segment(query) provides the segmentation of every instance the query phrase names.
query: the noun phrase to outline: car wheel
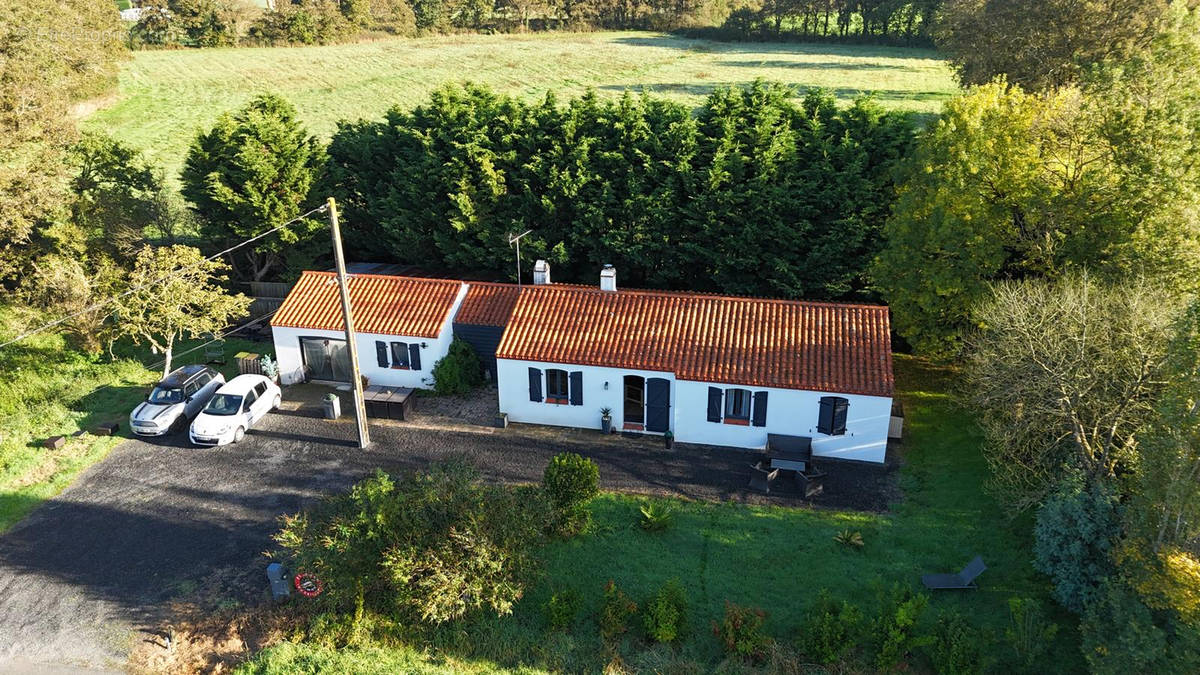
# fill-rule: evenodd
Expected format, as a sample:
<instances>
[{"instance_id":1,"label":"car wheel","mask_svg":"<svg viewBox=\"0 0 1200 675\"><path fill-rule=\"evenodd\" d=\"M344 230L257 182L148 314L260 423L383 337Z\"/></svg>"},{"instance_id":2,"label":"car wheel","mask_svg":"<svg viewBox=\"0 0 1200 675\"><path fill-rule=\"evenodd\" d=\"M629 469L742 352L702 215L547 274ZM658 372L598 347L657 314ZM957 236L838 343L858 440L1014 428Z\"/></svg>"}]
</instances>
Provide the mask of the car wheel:
<instances>
[{"instance_id":1,"label":"car wheel","mask_svg":"<svg viewBox=\"0 0 1200 675\"><path fill-rule=\"evenodd\" d=\"M274 399L272 407L273 410L278 410L281 405L281 398L278 394Z\"/></svg>"},{"instance_id":2,"label":"car wheel","mask_svg":"<svg viewBox=\"0 0 1200 675\"><path fill-rule=\"evenodd\" d=\"M239 427L234 431L233 442L238 443L243 439L245 435L245 431L244 427Z\"/></svg>"}]
</instances>

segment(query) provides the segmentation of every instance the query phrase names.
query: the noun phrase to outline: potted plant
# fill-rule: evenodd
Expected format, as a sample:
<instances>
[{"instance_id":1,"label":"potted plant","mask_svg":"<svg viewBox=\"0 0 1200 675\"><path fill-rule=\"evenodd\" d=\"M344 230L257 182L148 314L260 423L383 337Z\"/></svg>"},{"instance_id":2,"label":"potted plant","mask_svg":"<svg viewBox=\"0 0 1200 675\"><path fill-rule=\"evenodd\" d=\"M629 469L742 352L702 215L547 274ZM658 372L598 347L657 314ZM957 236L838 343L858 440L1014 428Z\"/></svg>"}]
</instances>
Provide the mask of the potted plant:
<instances>
[{"instance_id":1,"label":"potted plant","mask_svg":"<svg viewBox=\"0 0 1200 675\"><path fill-rule=\"evenodd\" d=\"M663 435L665 449L669 450L673 449L674 435L672 431L668 430Z\"/></svg>"},{"instance_id":2,"label":"potted plant","mask_svg":"<svg viewBox=\"0 0 1200 675\"><path fill-rule=\"evenodd\" d=\"M340 399L335 392L330 392L325 395L323 403L324 409L324 415L326 419L335 420L339 418L341 414L340 405Z\"/></svg>"},{"instance_id":3,"label":"potted plant","mask_svg":"<svg viewBox=\"0 0 1200 675\"><path fill-rule=\"evenodd\" d=\"M495 415L493 424L495 428L503 429L507 428L508 424L508 417L507 413L501 412L497 412Z\"/></svg>"},{"instance_id":4,"label":"potted plant","mask_svg":"<svg viewBox=\"0 0 1200 675\"><path fill-rule=\"evenodd\" d=\"M275 384L279 385L279 372L278 363L268 354L264 354L260 360L261 369L264 376L272 380Z\"/></svg>"},{"instance_id":5,"label":"potted plant","mask_svg":"<svg viewBox=\"0 0 1200 675\"><path fill-rule=\"evenodd\" d=\"M602 407L600 410L601 415L602 433L606 435L612 433L612 419L611 415L612 411L610 407Z\"/></svg>"}]
</instances>

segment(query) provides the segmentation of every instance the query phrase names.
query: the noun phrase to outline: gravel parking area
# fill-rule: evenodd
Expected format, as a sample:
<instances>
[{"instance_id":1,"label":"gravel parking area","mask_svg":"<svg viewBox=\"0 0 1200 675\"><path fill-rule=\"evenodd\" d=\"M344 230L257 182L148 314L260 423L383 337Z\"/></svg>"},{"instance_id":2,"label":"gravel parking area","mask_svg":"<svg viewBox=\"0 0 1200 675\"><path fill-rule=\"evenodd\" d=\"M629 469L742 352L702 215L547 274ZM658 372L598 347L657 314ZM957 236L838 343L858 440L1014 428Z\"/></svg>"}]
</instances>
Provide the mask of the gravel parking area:
<instances>
[{"instance_id":1,"label":"gravel parking area","mask_svg":"<svg viewBox=\"0 0 1200 675\"><path fill-rule=\"evenodd\" d=\"M557 452L574 451L597 460L604 489L701 499L803 505L794 492L774 492L769 496L747 493L750 455L734 450L680 445L668 453L657 438L604 437L595 432L516 425L503 431L473 424L443 425L419 418L412 424L389 422L372 425L373 445L364 451L355 447L353 422L320 420L308 408L271 414L239 444L220 448L191 448L183 437L150 440L134 439L122 444L61 495L42 506L0 538L0 662L0 672L29 663L53 663L102 668L119 668L138 641L158 639L148 633L168 617L172 600L198 593L232 602L252 601L263 593L262 566L279 515L297 511L315 497L344 489L378 467L393 472L423 468L436 461L460 457L474 463L487 480L521 483L539 480L549 458ZM877 467L827 465L826 494L816 505L883 510L895 494L894 471Z\"/></svg>"}]
</instances>

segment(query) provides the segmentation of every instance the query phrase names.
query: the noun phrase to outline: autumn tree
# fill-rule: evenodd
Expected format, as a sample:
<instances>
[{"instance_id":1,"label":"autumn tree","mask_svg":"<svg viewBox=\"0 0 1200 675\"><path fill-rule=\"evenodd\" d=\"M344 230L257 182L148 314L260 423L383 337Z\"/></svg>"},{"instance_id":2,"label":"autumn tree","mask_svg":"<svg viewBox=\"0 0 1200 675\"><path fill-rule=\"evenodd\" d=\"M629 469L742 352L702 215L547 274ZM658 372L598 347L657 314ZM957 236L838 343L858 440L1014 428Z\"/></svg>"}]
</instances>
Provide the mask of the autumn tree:
<instances>
[{"instance_id":1,"label":"autumn tree","mask_svg":"<svg viewBox=\"0 0 1200 675\"><path fill-rule=\"evenodd\" d=\"M68 110L73 103L110 92L116 85L117 62L126 54L122 41L124 33L115 7L110 3L99 3L88 0L34 0L0 5L0 207L0 281L10 277L38 252L33 250L35 234L45 223L59 218L67 200L70 171L66 156L77 134Z\"/></svg>"},{"instance_id":2,"label":"autumn tree","mask_svg":"<svg viewBox=\"0 0 1200 675\"><path fill-rule=\"evenodd\" d=\"M1118 475L1127 475L1138 465L1137 434L1153 416L1154 405L1163 385L1163 361L1180 303L1160 286L1138 280L1116 285L1098 282L1084 275L1069 275L1058 281L1030 280L994 284L991 297L981 302L973 314L979 329L969 336L965 357L966 389L985 433L985 455L992 470L994 490L1000 500L1020 509L1036 504L1070 472L1079 472L1086 485L1113 485Z\"/></svg>"},{"instance_id":3,"label":"autumn tree","mask_svg":"<svg viewBox=\"0 0 1200 675\"><path fill-rule=\"evenodd\" d=\"M965 85L985 84L1000 76L1029 90L1043 90L1077 82L1088 66L1105 61L1122 62L1147 46L1162 27L1170 0L948 0L940 12L936 38L938 46L948 54L961 82Z\"/></svg>"},{"instance_id":4,"label":"autumn tree","mask_svg":"<svg viewBox=\"0 0 1200 675\"><path fill-rule=\"evenodd\" d=\"M137 254L135 265L128 278L129 292L122 295L117 306L116 316L122 333L138 344L149 344L155 354L163 354L163 376L171 371L173 349L178 340L185 337L196 338L222 330L233 320L246 314L251 300L240 294L230 294L220 284L227 280L224 275L227 265L218 260L208 260L195 248L177 245L162 247L145 246Z\"/></svg>"},{"instance_id":5,"label":"autumn tree","mask_svg":"<svg viewBox=\"0 0 1200 675\"><path fill-rule=\"evenodd\" d=\"M222 115L212 130L198 134L189 151L182 174L183 192L200 222L202 232L212 248L224 248L294 219L321 200L309 194L325 168L326 156L321 142L307 133L292 105L276 95L260 95L236 113ZM232 255L233 272L241 279L261 280L285 267L304 267L311 259L310 239L323 225L312 218L298 221Z\"/></svg>"}]
</instances>

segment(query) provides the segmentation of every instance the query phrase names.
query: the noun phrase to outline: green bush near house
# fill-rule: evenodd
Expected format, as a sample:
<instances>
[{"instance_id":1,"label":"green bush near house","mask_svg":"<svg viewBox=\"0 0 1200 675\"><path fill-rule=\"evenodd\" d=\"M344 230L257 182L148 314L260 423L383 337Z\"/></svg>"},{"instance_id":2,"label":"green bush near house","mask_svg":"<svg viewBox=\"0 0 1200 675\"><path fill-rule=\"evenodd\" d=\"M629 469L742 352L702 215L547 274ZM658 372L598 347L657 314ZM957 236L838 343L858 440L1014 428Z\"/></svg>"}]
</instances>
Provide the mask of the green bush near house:
<instances>
[{"instance_id":1,"label":"green bush near house","mask_svg":"<svg viewBox=\"0 0 1200 675\"><path fill-rule=\"evenodd\" d=\"M828 589L821 589L804 619L799 631L798 647L806 657L819 663L828 664L837 662L857 647L861 639L863 616L859 609L845 600L836 600Z\"/></svg>"},{"instance_id":2,"label":"green bush near house","mask_svg":"<svg viewBox=\"0 0 1200 675\"><path fill-rule=\"evenodd\" d=\"M671 579L646 603L643 612L643 624L648 638L654 642L667 643L679 640L685 632L687 621L687 594L677 579Z\"/></svg>"},{"instance_id":3,"label":"green bush near house","mask_svg":"<svg viewBox=\"0 0 1200 675\"><path fill-rule=\"evenodd\" d=\"M463 395L482 384L484 380L482 366L477 355L472 347L462 339L456 337L452 341L447 354L435 364L432 371L435 392L439 395Z\"/></svg>"},{"instance_id":4,"label":"green bush near house","mask_svg":"<svg viewBox=\"0 0 1200 675\"><path fill-rule=\"evenodd\" d=\"M596 463L575 453L561 453L553 457L543 473L543 488L555 512L555 517L551 527L561 534L570 535L582 531L590 521L590 513L586 508L587 502L597 495L599 490L599 475Z\"/></svg>"}]
</instances>

